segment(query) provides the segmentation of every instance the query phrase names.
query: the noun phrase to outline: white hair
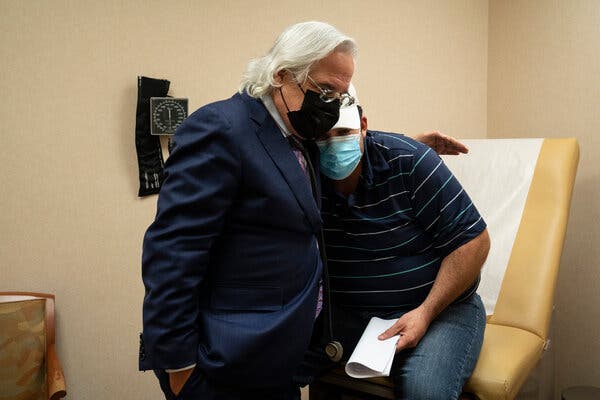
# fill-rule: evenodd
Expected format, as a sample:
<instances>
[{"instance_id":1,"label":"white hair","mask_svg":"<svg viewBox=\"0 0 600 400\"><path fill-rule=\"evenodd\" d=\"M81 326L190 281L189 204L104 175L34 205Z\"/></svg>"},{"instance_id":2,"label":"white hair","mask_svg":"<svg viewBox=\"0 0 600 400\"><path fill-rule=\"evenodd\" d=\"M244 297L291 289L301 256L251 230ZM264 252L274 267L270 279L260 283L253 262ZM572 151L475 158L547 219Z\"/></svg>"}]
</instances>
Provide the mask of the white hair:
<instances>
[{"instance_id":1,"label":"white hair","mask_svg":"<svg viewBox=\"0 0 600 400\"><path fill-rule=\"evenodd\" d=\"M348 53L355 57L358 49L354 39L344 35L332 26L326 23L314 21L308 22L298 23L289 27L279 36L274 45L265 56L250 61L245 72L239 89L240 93L245 91L251 96L257 98L271 92L272 88L281 86L274 81L277 73L283 70L289 70L297 80L304 82L312 65L316 62L324 58L334 50Z\"/></svg>"}]
</instances>

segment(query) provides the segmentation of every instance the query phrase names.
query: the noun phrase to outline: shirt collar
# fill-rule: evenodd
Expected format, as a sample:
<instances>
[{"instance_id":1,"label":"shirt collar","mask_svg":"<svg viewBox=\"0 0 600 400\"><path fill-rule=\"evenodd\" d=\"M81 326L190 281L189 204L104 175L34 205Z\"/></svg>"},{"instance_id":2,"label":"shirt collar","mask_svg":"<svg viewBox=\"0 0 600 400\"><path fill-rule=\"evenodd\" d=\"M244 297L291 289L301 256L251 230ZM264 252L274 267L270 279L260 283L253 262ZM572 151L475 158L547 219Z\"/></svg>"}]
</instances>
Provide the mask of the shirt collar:
<instances>
[{"instance_id":1,"label":"shirt collar","mask_svg":"<svg viewBox=\"0 0 600 400\"><path fill-rule=\"evenodd\" d=\"M269 113L275 121L282 133L285 138L291 135L287 128L276 107L270 94L266 94L260 98Z\"/></svg>"},{"instance_id":2,"label":"shirt collar","mask_svg":"<svg viewBox=\"0 0 600 400\"><path fill-rule=\"evenodd\" d=\"M388 171L390 167L387 160L375 143L372 132L368 131L364 141L364 153L363 155L361 176L364 182L367 187L374 185L374 181L375 175L379 175Z\"/></svg>"}]
</instances>

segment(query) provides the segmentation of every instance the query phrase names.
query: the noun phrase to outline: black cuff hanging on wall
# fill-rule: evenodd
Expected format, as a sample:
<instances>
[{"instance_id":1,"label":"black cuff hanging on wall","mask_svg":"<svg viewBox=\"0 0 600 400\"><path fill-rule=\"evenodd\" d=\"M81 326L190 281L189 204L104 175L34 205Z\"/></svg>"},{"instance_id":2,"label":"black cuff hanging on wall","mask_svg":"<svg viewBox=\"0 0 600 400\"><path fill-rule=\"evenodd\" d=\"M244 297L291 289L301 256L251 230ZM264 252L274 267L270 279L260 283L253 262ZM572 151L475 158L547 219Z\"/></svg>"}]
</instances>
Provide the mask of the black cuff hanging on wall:
<instances>
[{"instance_id":1,"label":"black cuff hanging on wall","mask_svg":"<svg viewBox=\"0 0 600 400\"><path fill-rule=\"evenodd\" d=\"M135 140L138 160L140 185L138 195L140 197L158 193L163 182L164 178L164 160L162 155L162 151L160 137L151 135L150 130L150 97L166 97L171 83L167 80L150 78L142 76L138 76L138 93L136 117Z\"/></svg>"}]
</instances>

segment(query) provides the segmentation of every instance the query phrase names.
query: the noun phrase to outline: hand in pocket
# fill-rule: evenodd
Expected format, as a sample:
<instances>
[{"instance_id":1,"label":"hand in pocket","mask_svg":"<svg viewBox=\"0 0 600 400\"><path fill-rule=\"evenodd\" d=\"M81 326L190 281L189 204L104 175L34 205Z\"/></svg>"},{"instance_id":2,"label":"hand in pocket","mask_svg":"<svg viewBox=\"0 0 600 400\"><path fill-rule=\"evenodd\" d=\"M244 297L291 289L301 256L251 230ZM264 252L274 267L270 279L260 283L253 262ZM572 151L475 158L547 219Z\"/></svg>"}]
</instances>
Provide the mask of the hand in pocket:
<instances>
[{"instance_id":1,"label":"hand in pocket","mask_svg":"<svg viewBox=\"0 0 600 400\"><path fill-rule=\"evenodd\" d=\"M193 372L195 368L191 368L186 370L175 372L169 373L169 382L172 393L177 396L181 391L183 387Z\"/></svg>"}]
</instances>

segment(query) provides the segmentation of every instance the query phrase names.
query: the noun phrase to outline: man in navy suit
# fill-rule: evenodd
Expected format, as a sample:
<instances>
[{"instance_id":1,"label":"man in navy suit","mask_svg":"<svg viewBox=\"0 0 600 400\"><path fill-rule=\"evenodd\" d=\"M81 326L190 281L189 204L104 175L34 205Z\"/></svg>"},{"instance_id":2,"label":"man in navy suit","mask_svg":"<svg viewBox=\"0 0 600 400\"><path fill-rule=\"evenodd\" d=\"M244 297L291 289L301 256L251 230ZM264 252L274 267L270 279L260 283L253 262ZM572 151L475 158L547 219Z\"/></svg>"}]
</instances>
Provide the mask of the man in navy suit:
<instances>
[{"instance_id":1,"label":"man in navy suit","mask_svg":"<svg viewBox=\"0 0 600 400\"><path fill-rule=\"evenodd\" d=\"M317 313L322 267L317 240L321 222L318 204L318 181L309 181L313 163L319 165L315 145L293 151L288 138L309 139L327 132L337 121L341 104L353 103L347 92L354 70L355 42L328 24L316 22L294 24L283 32L267 55L249 63L240 91L229 99L204 106L188 117L175 134L175 146L165 165L166 177L159 196L156 219L146 232L143 245L142 272L145 289L140 355L140 370L155 370L167 399L279 399L294 398L298 392L290 384L294 370L300 363L308 345Z\"/></svg>"}]
</instances>

